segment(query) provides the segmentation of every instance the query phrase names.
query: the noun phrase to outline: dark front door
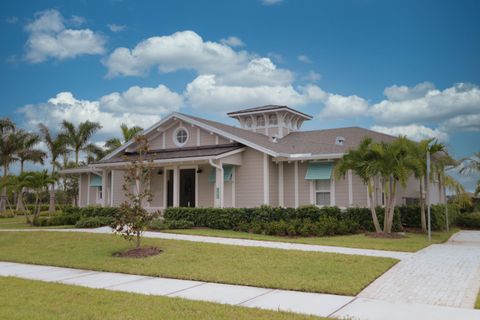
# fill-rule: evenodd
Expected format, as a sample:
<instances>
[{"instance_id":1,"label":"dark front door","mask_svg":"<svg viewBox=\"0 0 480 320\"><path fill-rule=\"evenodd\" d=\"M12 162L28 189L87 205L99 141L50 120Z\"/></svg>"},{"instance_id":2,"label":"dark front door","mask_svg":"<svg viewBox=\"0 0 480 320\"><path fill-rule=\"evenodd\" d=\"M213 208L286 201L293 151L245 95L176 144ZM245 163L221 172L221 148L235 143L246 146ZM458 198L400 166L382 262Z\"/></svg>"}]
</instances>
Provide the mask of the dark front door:
<instances>
[{"instance_id":1,"label":"dark front door","mask_svg":"<svg viewBox=\"0 0 480 320\"><path fill-rule=\"evenodd\" d=\"M180 169L180 178L179 203L180 207L195 207L195 177L196 169Z\"/></svg>"},{"instance_id":2,"label":"dark front door","mask_svg":"<svg viewBox=\"0 0 480 320\"><path fill-rule=\"evenodd\" d=\"M172 170L167 170L166 175L167 173L167 207L172 207L173 205L173 187L174 171Z\"/></svg>"}]
</instances>

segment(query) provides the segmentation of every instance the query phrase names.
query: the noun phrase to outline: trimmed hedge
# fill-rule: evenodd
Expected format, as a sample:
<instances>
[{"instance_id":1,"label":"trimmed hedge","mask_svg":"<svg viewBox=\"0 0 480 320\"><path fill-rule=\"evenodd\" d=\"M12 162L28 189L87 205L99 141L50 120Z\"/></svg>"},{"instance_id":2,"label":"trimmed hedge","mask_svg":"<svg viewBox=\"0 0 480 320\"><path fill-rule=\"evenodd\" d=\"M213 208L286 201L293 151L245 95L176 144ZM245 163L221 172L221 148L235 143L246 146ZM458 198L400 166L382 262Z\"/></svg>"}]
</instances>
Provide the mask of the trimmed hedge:
<instances>
[{"instance_id":1,"label":"trimmed hedge","mask_svg":"<svg viewBox=\"0 0 480 320\"><path fill-rule=\"evenodd\" d=\"M57 212L57 214L51 217L40 217L32 223L36 226L46 226L69 225L74 225L79 228L93 228L108 225L113 219L114 215L118 212L118 208L112 207L98 207L91 206L82 208L76 207L67 207L64 212Z\"/></svg>"},{"instance_id":2,"label":"trimmed hedge","mask_svg":"<svg viewBox=\"0 0 480 320\"><path fill-rule=\"evenodd\" d=\"M407 228L414 228L421 229L421 209L419 205L411 205L409 206L402 206L398 207L400 213L402 225ZM439 204L431 206L431 226L432 230L440 231L446 229L445 205ZM454 204L448 204L449 226L453 225L457 222L457 218L460 212L459 207ZM427 215L427 208L425 208L425 215Z\"/></svg>"},{"instance_id":3,"label":"trimmed hedge","mask_svg":"<svg viewBox=\"0 0 480 320\"><path fill-rule=\"evenodd\" d=\"M473 213L467 213L458 215L457 220L457 224L458 226L470 229L480 229L480 212L475 212Z\"/></svg>"},{"instance_id":4,"label":"trimmed hedge","mask_svg":"<svg viewBox=\"0 0 480 320\"><path fill-rule=\"evenodd\" d=\"M113 221L113 218L109 217L101 216L97 216L93 217L84 217L79 220L75 223L75 227L78 228L96 228L110 225Z\"/></svg>"},{"instance_id":5,"label":"trimmed hedge","mask_svg":"<svg viewBox=\"0 0 480 320\"><path fill-rule=\"evenodd\" d=\"M375 231L372 218L371 212L369 208L362 208L357 207L353 208L348 208L346 211L346 217L358 223L360 229L366 231ZM401 222L401 218L399 210L397 206L394 211L393 223L392 227L392 231L396 232L403 231L403 227ZM376 207L376 213L381 227L383 230L384 216L385 210L381 207Z\"/></svg>"},{"instance_id":6,"label":"trimmed hedge","mask_svg":"<svg viewBox=\"0 0 480 320\"><path fill-rule=\"evenodd\" d=\"M254 208L167 208L164 213L165 223L161 227L167 226L171 228L187 228L189 224L192 227L205 227L215 229L237 230L261 234L297 236L317 236L354 233L358 232L359 224L355 221L345 216L338 207L325 207L319 208L315 206L304 206L297 209L265 206Z\"/></svg>"}]
</instances>

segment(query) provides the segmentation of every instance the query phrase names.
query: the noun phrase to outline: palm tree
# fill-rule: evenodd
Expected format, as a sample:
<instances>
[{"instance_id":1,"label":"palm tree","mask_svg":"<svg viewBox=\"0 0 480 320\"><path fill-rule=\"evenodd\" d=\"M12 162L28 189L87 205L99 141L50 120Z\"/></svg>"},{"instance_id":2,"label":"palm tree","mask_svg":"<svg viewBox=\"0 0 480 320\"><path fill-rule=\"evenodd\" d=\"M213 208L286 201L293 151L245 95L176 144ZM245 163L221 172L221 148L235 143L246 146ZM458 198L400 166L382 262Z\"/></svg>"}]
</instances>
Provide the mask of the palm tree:
<instances>
[{"instance_id":1,"label":"palm tree","mask_svg":"<svg viewBox=\"0 0 480 320\"><path fill-rule=\"evenodd\" d=\"M24 171L24 163L29 160L30 162L44 164L43 160L46 155L44 151L34 148L41 140L40 136L32 133L24 132L20 137L19 142L18 149L16 153L18 159L20 163L20 175L22 175ZM17 200L16 210L20 211L24 211L25 209L23 201L23 190L19 190Z\"/></svg>"},{"instance_id":2,"label":"palm tree","mask_svg":"<svg viewBox=\"0 0 480 320\"><path fill-rule=\"evenodd\" d=\"M33 173L34 172L23 172L18 175L19 176L12 175L8 176L8 178L6 182L2 183L2 187L10 187L16 193L17 193L21 202L21 207L24 212L26 219L27 223L32 223L29 219L27 211L24 209L25 205L23 201L23 197L21 196L24 191L29 185L28 186L28 181Z\"/></svg>"},{"instance_id":3,"label":"palm tree","mask_svg":"<svg viewBox=\"0 0 480 320\"><path fill-rule=\"evenodd\" d=\"M376 143L371 146L372 153L374 153L372 167L373 172L378 172L384 183L383 183L385 198L385 211L383 233L391 233L393 224L394 210L396 203L396 194L399 182L402 187L406 187L406 184L409 177L413 173L412 168L414 160L410 153L410 141L405 137L401 136L390 143L384 142Z\"/></svg>"},{"instance_id":4,"label":"palm tree","mask_svg":"<svg viewBox=\"0 0 480 320\"><path fill-rule=\"evenodd\" d=\"M62 134L52 135L47 127L43 124L39 124L41 135L49 151L49 155L51 167L51 176L55 178L56 168L60 166L57 162L58 157L59 157L65 153L66 147L65 136ZM52 183L50 191L49 212L55 212L55 183Z\"/></svg>"},{"instance_id":5,"label":"palm tree","mask_svg":"<svg viewBox=\"0 0 480 320\"><path fill-rule=\"evenodd\" d=\"M66 144L72 148L75 154L75 163L78 167L79 159L79 155L80 151L85 151L89 143L90 138L102 127L98 122L93 122L87 121L80 123L77 128L73 123L64 120L62 124L64 131Z\"/></svg>"},{"instance_id":6,"label":"palm tree","mask_svg":"<svg viewBox=\"0 0 480 320\"><path fill-rule=\"evenodd\" d=\"M124 143L125 143L135 137L139 132L143 131L143 128L136 126L129 128L125 123L120 126L122 134L123 140L122 142L119 138L114 138L107 140L104 146L107 150L107 154L118 148Z\"/></svg>"},{"instance_id":7,"label":"palm tree","mask_svg":"<svg viewBox=\"0 0 480 320\"><path fill-rule=\"evenodd\" d=\"M0 163L3 169L3 182L4 186L1 193L0 200L0 212L5 212L7 205L7 190L6 185L8 173L10 164L17 160L15 153L17 152L18 148L19 132L17 131L15 123L8 118L2 118L0 121Z\"/></svg>"},{"instance_id":8,"label":"palm tree","mask_svg":"<svg viewBox=\"0 0 480 320\"><path fill-rule=\"evenodd\" d=\"M339 161L335 168L335 174L336 178L344 178L348 170L352 170L356 175L360 177L367 186L371 213L374 226L377 233L381 233L382 231L377 217L373 193L374 185L374 179L377 173L374 169L374 155L371 149L372 143L372 138L366 137L361 142L357 149L351 150Z\"/></svg>"},{"instance_id":9,"label":"palm tree","mask_svg":"<svg viewBox=\"0 0 480 320\"><path fill-rule=\"evenodd\" d=\"M465 158L460 160L460 164L458 167L461 174L467 175L480 172L480 152L476 152L473 156L469 158ZM480 180L478 180L477 183L475 194L476 195L480 194Z\"/></svg>"},{"instance_id":10,"label":"palm tree","mask_svg":"<svg viewBox=\"0 0 480 320\"><path fill-rule=\"evenodd\" d=\"M49 175L47 170L42 170L44 171L30 173L25 179L25 186L30 189L34 190L36 198L33 213L33 222L38 218L40 211L39 201L41 192L48 190L48 185L54 185L56 181L52 175ZM29 223L31 221L27 218Z\"/></svg>"}]
</instances>

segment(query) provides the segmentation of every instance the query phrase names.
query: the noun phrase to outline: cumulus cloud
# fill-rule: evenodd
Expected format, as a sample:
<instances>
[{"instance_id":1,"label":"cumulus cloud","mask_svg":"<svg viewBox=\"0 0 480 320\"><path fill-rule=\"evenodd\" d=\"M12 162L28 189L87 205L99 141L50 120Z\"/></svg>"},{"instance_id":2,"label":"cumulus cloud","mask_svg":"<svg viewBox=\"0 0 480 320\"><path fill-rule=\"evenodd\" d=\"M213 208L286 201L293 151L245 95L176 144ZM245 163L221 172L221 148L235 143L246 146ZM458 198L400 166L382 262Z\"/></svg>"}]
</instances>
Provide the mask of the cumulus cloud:
<instances>
[{"instance_id":1,"label":"cumulus cloud","mask_svg":"<svg viewBox=\"0 0 480 320\"><path fill-rule=\"evenodd\" d=\"M46 102L37 104L30 104L20 108L18 112L23 115L27 126L34 128L41 122L52 128L58 128L60 123L64 120L70 121L76 124L87 120L99 122L103 127L97 138L106 139L119 134L119 127L123 122L129 126L137 125L146 128L158 121L166 114L177 110L182 102L181 96L161 85L156 88L149 88L133 87L122 93L115 92L92 101L78 99L70 92L61 92Z\"/></svg>"},{"instance_id":2,"label":"cumulus cloud","mask_svg":"<svg viewBox=\"0 0 480 320\"><path fill-rule=\"evenodd\" d=\"M321 75L318 73L312 70L310 70L306 75L302 77L302 80L310 82L315 82L321 79Z\"/></svg>"},{"instance_id":3,"label":"cumulus cloud","mask_svg":"<svg viewBox=\"0 0 480 320\"><path fill-rule=\"evenodd\" d=\"M448 140L448 134L439 129L432 129L428 127L421 125L412 124L410 125L389 127L379 126L375 126L371 127L372 130L385 133L394 136L404 135L411 139L415 141L419 141L425 139L431 138L435 138L439 140L444 142Z\"/></svg>"},{"instance_id":4,"label":"cumulus cloud","mask_svg":"<svg viewBox=\"0 0 480 320\"><path fill-rule=\"evenodd\" d=\"M245 44L240 38L233 36L229 36L231 37L221 39L220 42L223 44L233 47L240 47L245 46Z\"/></svg>"},{"instance_id":5,"label":"cumulus cloud","mask_svg":"<svg viewBox=\"0 0 480 320\"><path fill-rule=\"evenodd\" d=\"M105 38L101 35L89 29L71 29L66 27L64 23L70 23L74 25L78 25L84 22L83 18L75 16L69 20L65 19L59 11L53 9L35 13L34 21L32 21L25 26L25 30L29 33L28 39L26 45L26 60L32 63L37 63L45 61L49 58L60 59L72 58L81 55L90 54L88 55L104 53Z\"/></svg>"},{"instance_id":6,"label":"cumulus cloud","mask_svg":"<svg viewBox=\"0 0 480 320\"><path fill-rule=\"evenodd\" d=\"M155 66L161 72L171 72L179 70L195 70L199 75L208 74L215 74L218 81L224 84L240 85L275 84L284 84L293 81L293 75L290 71L276 67L269 58L256 56L243 51L236 51L226 44L208 41L204 41L198 34L192 31L181 31L171 35L151 37L139 43L132 49L122 47L114 50L104 62L108 69L108 76L113 77L121 75L128 76L139 76L146 75L151 68Z\"/></svg>"},{"instance_id":7,"label":"cumulus cloud","mask_svg":"<svg viewBox=\"0 0 480 320\"><path fill-rule=\"evenodd\" d=\"M110 30L111 31L115 33L116 33L120 32L126 29L126 27L125 25L111 24L107 24L107 26Z\"/></svg>"},{"instance_id":8,"label":"cumulus cloud","mask_svg":"<svg viewBox=\"0 0 480 320\"><path fill-rule=\"evenodd\" d=\"M371 108L371 113L376 120L382 124L403 125L411 123L432 122L444 121L453 117L459 116L476 115L480 114L480 90L478 86L465 83L459 83L449 88L442 90L435 89L430 83L424 83L411 88L394 86L386 89L385 93L388 99L375 104Z\"/></svg>"},{"instance_id":9,"label":"cumulus cloud","mask_svg":"<svg viewBox=\"0 0 480 320\"><path fill-rule=\"evenodd\" d=\"M300 55L296 58L301 62L306 63L310 63L312 62L308 56L301 54L303 55Z\"/></svg>"},{"instance_id":10,"label":"cumulus cloud","mask_svg":"<svg viewBox=\"0 0 480 320\"><path fill-rule=\"evenodd\" d=\"M242 86L223 85L218 83L215 75L201 75L188 84L184 95L187 101L192 107L210 111L226 111L248 106L267 104L286 104L292 106L301 106L313 101L317 101L324 96L324 92L319 88L315 86L304 87L299 90L295 89L292 85L276 86L261 85L252 87Z\"/></svg>"},{"instance_id":11,"label":"cumulus cloud","mask_svg":"<svg viewBox=\"0 0 480 320\"><path fill-rule=\"evenodd\" d=\"M174 111L178 111L183 101L182 96L170 90L165 85L159 85L157 88L133 86L123 93L116 92L103 96L99 101L101 108L112 112L129 112L133 110L137 113L142 114L163 115Z\"/></svg>"},{"instance_id":12,"label":"cumulus cloud","mask_svg":"<svg viewBox=\"0 0 480 320\"><path fill-rule=\"evenodd\" d=\"M322 101L325 107L322 110L320 114L320 118L329 119L342 119L359 116L364 116L368 110L368 102L362 98L356 95L346 96L335 94L327 93Z\"/></svg>"}]
</instances>

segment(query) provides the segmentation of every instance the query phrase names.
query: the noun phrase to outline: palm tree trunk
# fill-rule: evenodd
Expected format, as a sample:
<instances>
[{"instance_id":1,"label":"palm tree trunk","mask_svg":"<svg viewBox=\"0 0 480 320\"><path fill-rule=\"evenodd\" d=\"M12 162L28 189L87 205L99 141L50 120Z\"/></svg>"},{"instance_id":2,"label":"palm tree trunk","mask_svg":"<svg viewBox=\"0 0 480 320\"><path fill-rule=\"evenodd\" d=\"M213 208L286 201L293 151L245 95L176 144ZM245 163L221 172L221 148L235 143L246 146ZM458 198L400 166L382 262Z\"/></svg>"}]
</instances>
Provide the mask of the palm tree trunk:
<instances>
[{"instance_id":1,"label":"palm tree trunk","mask_svg":"<svg viewBox=\"0 0 480 320\"><path fill-rule=\"evenodd\" d=\"M4 212L6 211L7 201L7 187L5 186L2 190L0 198L0 212ZM4 163L3 166L4 170L3 175L3 180L5 183L7 178L8 172L8 164Z\"/></svg>"},{"instance_id":2,"label":"palm tree trunk","mask_svg":"<svg viewBox=\"0 0 480 320\"><path fill-rule=\"evenodd\" d=\"M25 190L25 188L22 188L18 194L17 197L16 211L25 211L25 208L23 198L23 194ZM24 162L22 159L20 162L20 175L22 175L24 170Z\"/></svg>"},{"instance_id":3,"label":"palm tree trunk","mask_svg":"<svg viewBox=\"0 0 480 320\"><path fill-rule=\"evenodd\" d=\"M423 176L419 178L420 201L420 206L421 224L422 232L427 232L426 222L425 209L425 201L423 193L424 178Z\"/></svg>"},{"instance_id":4,"label":"palm tree trunk","mask_svg":"<svg viewBox=\"0 0 480 320\"><path fill-rule=\"evenodd\" d=\"M396 188L396 181L392 179L394 181L391 181L391 191L389 207L388 226L387 233L391 233L392 231L394 214L395 210L395 206Z\"/></svg>"},{"instance_id":5,"label":"palm tree trunk","mask_svg":"<svg viewBox=\"0 0 480 320\"><path fill-rule=\"evenodd\" d=\"M55 190L55 185L54 182L51 186L51 188L49 194L49 213L51 213L55 211ZM52 163L52 176L54 176L55 170L55 163Z\"/></svg>"},{"instance_id":6,"label":"palm tree trunk","mask_svg":"<svg viewBox=\"0 0 480 320\"><path fill-rule=\"evenodd\" d=\"M381 233L382 231L381 227L380 226L376 212L373 194L373 178L370 178L367 188L368 188L368 194L370 201L370 207L372 218L376 233Z\"/></svg>"},{"instance_id":7,"label":"palm tree trunk","mask_svg":"<svg viewBox=\"0 0 480 320\"><path fill-rule=\"evenodd\" d=\"M389 181L384 181L383 191L384 195L384 212L383 231L385 233L387 233L388 226L388 222L389 206L388 207L389 202L389 198L390 194L389 189Z\"/></svg>"}]
</instances>

